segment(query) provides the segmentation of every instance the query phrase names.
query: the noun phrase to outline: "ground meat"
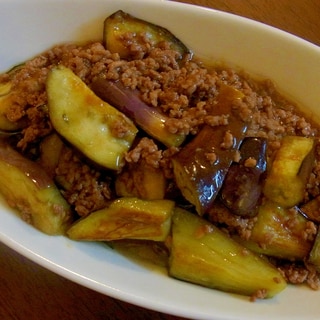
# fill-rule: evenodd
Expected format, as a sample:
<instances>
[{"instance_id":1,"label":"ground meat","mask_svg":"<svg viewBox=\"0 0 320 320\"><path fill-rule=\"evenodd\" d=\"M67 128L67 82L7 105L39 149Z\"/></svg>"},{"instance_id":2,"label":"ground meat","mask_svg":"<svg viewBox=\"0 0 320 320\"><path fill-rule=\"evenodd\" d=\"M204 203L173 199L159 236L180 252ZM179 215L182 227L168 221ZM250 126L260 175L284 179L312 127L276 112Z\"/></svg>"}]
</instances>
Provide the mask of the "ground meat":
<instances>
[{"instance_id":1,"label":"ground meat","mask_svg":"<svg viewBox=\"0 0 320 320\"><path fill-rule=\"evenodd\" d=\"M308 286L314 290L316 290L320 289L320 281L319 276L315 267L307 263L285 263L283 264L278 266L279 269L284 277L287 281L288 283L295 284L301 284L305 283L309 285Z\"/></svg>"},{"instance_id":2,"label":"ground meat","mask_svg":"<svg viewBox=\"0 0 320 320\"><path fill-rule=\"evenodd\" d=\"M262 299L266 298L266 297L268 293L266 289L261 289L259 290L254 294L250 297L250 301L254 302L255 301L258 299Z\"/></svg>"},{"instance_id":3,"label":"ground meat","mask_svg":"<svg viewBox=\"0 0 320 320\"><path fill-rule=\"evenodd\" d=\"M297 115L293 111L293 106L286 104L282 101L280 108L274 108L275 104L271 96L275 91L269 82L258 87L256 82L249 82L245 76L241 76L231 69L219 70L206 68L196 60L186 60L182 66L178 63L176 52L168 49L148 48L148 56L145 52L142 59L126 61L120 59L119 55L111 53L103 47L101 43L97 42L81 46L70 44L57 46L28 62L13 76L13 87L12 91L15 102L8 114L8 118L16 121L23 117L27 117L29 125L32 129L25 129L26 135L19 143L19 147L24 148L38 137L42 137L50 132L51 128L47 118L47 112L42 112L37 119L30 115L35 113L32 109L43 108L46 104L45 82L48 71L55 65L61 64L70 68L84 81L89 84L98 77L102 77L112 80L121 80L124 85L133 89L138 89L141 93L141 99L151 106L158 107L170 116L170 120L165 124L170 132L189 134L196 134L203 123L211 125L226 123L228 116L212 117L210 111L214 106L218 91L219 83L225 83L231 85L245 93L245 97L237 106L242 117L253 117L247 135L264 136L270 138L270 145L286 134L295 134L314 135L314 131L304 118Z\"/></svg>"},{"instance_id":4,"label":"ground meat","mask_svg":"<svg viewBox=\"0 0 320 320\"><path fill-rule=\"evenodd\" d=\"M103 179L101 172L89 166L88 164L84 163L72 149L65 147L61 154L54 178L62 189L62 194L73 207L76 212L79 216L85 216L92 212L100 209L106 207L112 198L112 192L110 186L110 178Z\"/></svg>"},{"instance_id":5,"label":"ground meat","mask_svg":"<svg viewBox=\"0 0 320 320\"><path fill-rule=\"evenodd\" d=\"M152 139L144 137L139 142L133 149L126 154L126 160L128 163L132 162L136 163L140 161L140 160L144 160L147 164L155 168L159 168L160 164L160 161L162 157L162 151L158 149L158 147Z\"/></svg>"},{"instance_id":6,"label":"ground meat","mask_svg":"<svg viewBox=\"0 0 320 320\"><path fill-rule=\"evenodd\" d=\"M228 149L232 148L234 143L234 139L232 133L230 131L226 131L225 135L224 136L222 144L221 142L221 147L224 149Z\"/></svg>"},{"instance_id":7,"label":"ground meat","mask_svg":"<svg viewBox=\"0 0 320 320\"><path fill-rule=\"evenodd\" d=\"M208 215L208 220L224 229L231 235L238 235L242 238L246 240L250 238L251 231L256 221L256 217L250 218L245 218L234 214L227 208L223 204L218 201L217 200L213 207L209 210Z\"/></svg>"}]
</instances>

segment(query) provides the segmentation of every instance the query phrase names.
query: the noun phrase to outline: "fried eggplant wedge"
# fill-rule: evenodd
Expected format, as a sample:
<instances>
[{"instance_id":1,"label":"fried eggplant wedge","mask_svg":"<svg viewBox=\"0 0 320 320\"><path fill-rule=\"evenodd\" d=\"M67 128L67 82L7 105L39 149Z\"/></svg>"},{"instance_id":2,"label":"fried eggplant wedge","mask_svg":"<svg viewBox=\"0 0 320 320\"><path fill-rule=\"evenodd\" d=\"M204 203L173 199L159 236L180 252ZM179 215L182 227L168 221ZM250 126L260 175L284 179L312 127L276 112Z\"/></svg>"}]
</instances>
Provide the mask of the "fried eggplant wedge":
<instances>
[{"instance_id":1,"label":"fried eggplant wedge","mask_svg":"<svg viewBox=\"0 0 320 320\"><path fill-rule=\"evenodd\" d=\"M24 157L2 140L0 140L0 192L11 207L18 209L21 217L36 228L45 233L51 235L64 234L66 229L70 226L72 218L72 214L69 206L52 180L40 165Z\"/></svg>"},{"instance_id":2,"label":"fried eggplant wedge","mask_svg":"<svg viewBox=\"0 0 320 320\"><path fill-rule=\"evenodd\" d=\"M180 59L186 54L190 53L189 49L177 38L169 31L164 28L146 21L137 18L121 10L119 10L111 15L105 20L104 25L103 41L106 48L110 51L119 54L122 59L128 59L136 53L135 48L139 48L143 45L146 45L146 39L147 39L151 47L156 47L165 42L169 44L170 49L177 51Z\"/></svg>"},{"instance_id":3,"label":"fried eggplant wedge","mask_svg":"<svg viewBox=\"0 0 320 320\"><path fill-rule=\"evenodd\" d=\"M107 241L125 239L134 239L158 241L164 241L167 237L169 233L171 225L171 218L174 207L174 202L170 200L144 200L132 197L125 197L117 199L111 203L109 207L93 212L88 216L76 222L67 232L69 237L74 240L103 241Z\"/></svg>"},{"instance_id":4,"label":"fried eggplant wedge","mask_svg":"<svg viewBox=\"0 0 320 320\"><path fill-rule=\"evenodd\" d=\"M319 229L316 236L313 246L309 255L308 260L312 265L314 265L317 271L320 272L320 229Z\"/></svg>"},{"instance_id":5,"label":"fried eggplant wedge","mask_svg":"<svg viewBox=\"0 0 320 320\"><path fill-rule=\"evenodd\" d=\"M130 147L138 131L132 121L119 111L107 103L103 101L92 92L87 85L69 69L62 66L58 66L49 73L46 86L47 90L50 120L58 133L90 159L100 165L109 169L118 170L122 167L125 153Z\"/></svg>"},{"instance_id":6,"label":"fried eggplant wedge","mask_svg":"<svg viewBox=\"0 0 320 320\"><path fill-rule=\"evenodd\" d=\"M281 207L276 203L269 201L265 201L259 208L256 222L253 227L249 240L241 242L243 245L256 252L262 254L283 259L294 260L302 260L307 257L312 247L315 229L314 224L301 215L299 211L295 208L285 208Z\"/></svg>"},{"instance_id":7,"label":"fried eggplant wedge","mask_svg":"<svg viewBox=\"0 0 320 320\"><path fill-rule=\"evenodd\" d=\"M271 166L271 169L267 176L263 190L264 195L272 201L275 202L281 206L289 208L299 204L303 199L305 193L306 183L312 168L310 164L309 158L314 151L314 139L312 138L297 136L285 136L282 140L280 148L277 152ZM307 167L303 167L305 163Z\"/></svg>"},{"instance_id":8,"label":"fried eggplant wedge","mask_svg":"<svg viewBox=\"0 0 320 320\"><path fill-rule=\"evenodd\" d=\"M238 90L228 86L224 86L220 92L213 116L221 116L226 115L227 119L226 124L214 126L205 125L193 140L183 147L172 159L173 169L176 183L184 197L192 204L194 205L199 215L202 215L209 210L217 196L222 186L230 166L235 158L247 128L246 122L235 114L238 112L233 107L234 100L243 98L243 94Z\"/></svg>"},{"instance_id":9,"label":"fried eggplant wedge","mask_svg":"<svg viewBox=\"0 0 320 320\"><path fill-rule=\"evenodd\" d=\"M9 82L0 83L0 130L9 132L18 131L25 127L26 123L24 119L23 118L20 120L15 122L10 120L7 115L10 108L13 106L14 102L12 92L12 85L11 81L7 81Z\"/></svg>"},{"instance_id":10,"label":"fried eggplant wedge","mask_svg":"<svg viewBox=\"0 0 320 320\"><path fill-rule=\"evenodd\" d=\"M265 298L270 298L285 289L286 283L279 271L266 260L248 250L236 242L212 224L198 216L180 208L176 208L173 217L172 236L169 261L169 274L173 277L208 287L249 296L254 296L259 292Z\"/></svg>"},{"instance_id":11,"label":"fried eggplant wedge","mask_svg":"<svg viewBox=\"0 0 320 320\"><path fill-rule=\"evenodd\" d=\"M241 158L239 162L234 162L229 169L220 193L222 202L235 214L246 217L252 217L257 214L260 203L264 178L266 172L267 166L266 147L267 149L267 140L262 138L247 137L243 141L240 147L240 156Z\"/></svg>"}]
</instances>

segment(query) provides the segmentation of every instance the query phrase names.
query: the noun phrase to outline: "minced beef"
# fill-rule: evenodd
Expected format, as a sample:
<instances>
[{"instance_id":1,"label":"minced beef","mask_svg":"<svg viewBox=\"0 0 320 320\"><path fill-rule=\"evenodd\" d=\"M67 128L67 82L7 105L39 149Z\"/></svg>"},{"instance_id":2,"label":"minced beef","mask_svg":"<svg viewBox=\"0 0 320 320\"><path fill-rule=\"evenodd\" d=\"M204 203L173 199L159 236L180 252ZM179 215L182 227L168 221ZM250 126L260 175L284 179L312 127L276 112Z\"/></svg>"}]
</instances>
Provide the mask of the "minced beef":
<instances>
[{"instance_id":1,"label":"minced beef","mask_svg":"<svg viewBox=\"0 0 320 320\"><path fill-rule=\"evenodd\" d=\"M255 81L246 74L227 67L206 66L195 58L187 56L181 61L179 55L164 43L159 47L153 49L145 38L145 44L140 46L136 44L132 45L131 60L121 60L119 54L108 52L100 41L83 45L71 44L58 45L11 71L0 76L0 83L10 80L12 84L12 105L7 112L7 118L13 122L24 120L27 124L22 131L22 136L15 146L22 152L34 147L45 137L54 132L48 114L45 84L48 73L52 67L60 64L69 68L89 86L96 80L100 78L122 82L124 86L138 91L142 100L152 108L158 108L170 118L164 123L170 133L178 133L189 135L188 140L198 133L202 125L217 126L228 124L229 115L225 114L213 116L211 112L215 106L220 88L224 85L232 86L243 93L244 97L235 101L233 106L241 119L250 120L246 135L267 138L269 160L280 146L281 138L287 135L298 135L315 137L319 130L295 109L294 104L282 97L277 91L271 81ZM85 216L108 205L114 196L113 184L114 174L100 168L89 162L83 160L81 156L66 144L57 165L54 177L64 196L79 216ZM126 155L126 168L133 164L145 164L157 170L161 170L168 181L168 189L174 190L171 157L179 151L178 147L165 148L149 137L139 137L139 140ZM247 218L234 215L218 203L207 215L210 220L230 234L236 234L244 239L249 239L256 218ZM289 263L279 266L287 280L292 283L307 283L314 289L319 287L319 275L310 265ZM306 192L306 201L320 195L320 150L319 145L315 156L317 160L309 179ZM318 227L311 221L308 230L302 231L301 237L314 237ZM223 144L225 148L232 147L232 132L226 132ZM206 155L211 164L216 160L214 150ZM263 297L266 293L257 291L256 297Z\"/></svg>"},{"instance_id":2,"label":"minced beef","mask_svg":"<svg viewBox=\"0 0 320 320\"><path fill-rule=\"evenodd\" d=\"M55 174L55 179L57 183L62 189L62 194L69 203L72 206L79 216L85 216L92 212L103 208L107 206L112 198L112 192L110 186L110 177L105 178L97 169L91 167L81 159L73 149L66 147L64 147L61 153Z\"/></svg>"}]
</instances>

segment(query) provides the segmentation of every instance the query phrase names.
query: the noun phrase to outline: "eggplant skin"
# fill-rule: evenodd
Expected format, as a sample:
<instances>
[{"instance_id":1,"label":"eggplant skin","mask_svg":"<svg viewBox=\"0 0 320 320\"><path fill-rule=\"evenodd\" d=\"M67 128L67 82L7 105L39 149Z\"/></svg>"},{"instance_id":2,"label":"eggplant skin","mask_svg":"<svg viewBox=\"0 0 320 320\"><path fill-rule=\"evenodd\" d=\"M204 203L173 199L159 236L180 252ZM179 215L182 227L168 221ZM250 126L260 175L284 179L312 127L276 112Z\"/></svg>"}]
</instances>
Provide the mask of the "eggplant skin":
<instances>
[{"instance_id":1,"label":"eggplant skin","mask_svg":"<svg viewBox=\"0 0 320 320\"><path fill-rule=\"evenodd\" d=\"M240 147L240 154L241 158L239 162L232 164L228 172L221 190L221 200L233 213L241 216L252 217L257 215L259 206L261 201L263 182L266 175L267 163L266 149L267 147L267 140L262 138L248 137L243 140L243 141Z\"/></svg>"},{"instance_id":2,"label":"eggplant skin","mask_svg":"<svg viewBox=\"0 0 320 320\"><path fill-rule=\"evenodd\" d=\"M164 123L170 118L159 110L158 109L151 107L142 101L137 90L133 90L124 86L120 81L115 82L102 78L94 80L90 87L96 95L100 97L100 98L116 108L130 119L134 121L135 124L156 140L160 142L168 147L173 146L178 147L183 143L186 137L185 135L176 133L170 133Z\"/></svg>"},{"instance_id":3,"label":"eggplant skin","mask_svg":"<svg viewBox=\"0 0 320 320\"><path fill-rule=\"evenodd\" d=\"M225 178L230 167L236 156L247 129L247 122L240 118L234 105L235 100L242 99L243 95L240 91L225 84L221 89L214 109L211 115L216 116L228 115L228 124L214 126L204 125L197 135L187 144L183 146L179 152L172 158L172 162L175 181L185 199L195 206L197 213L201 216L205 214L212 206L223 184ZM231 144L227 146L224 142L227 137Z\"/></svg>"},{"instance_id":4,"label":"eggplant skin","mask_svg":"<svg viewBox=\"0 0 320 320\"><path fill-rule=\"evenodd\" d=\"M121 10L117 11L105 19L104 24L103 41L106 48L110 51L119 54L122 59L128 59L135 54L135 50L132 50L131 47L139 47L145 45L145 39L140 35L145 35L151 43L151 47L155 47L164 42L168 43L171 49L176 51L179 55L178 59L182 59L186 54L190 54L190 50L175 36L167 29L157 25L135 17ZM129 33L131 34L130 40L125 40Z\"/></svg>"},{"instance_id":5,"label":"eggplant skin","mask_svg":"<svg viewBox=\"0 0 320 320\"><path fill-rule=\"evenodd\" d=\"M222 185L225 176L234 156L234 154L228 150L223 152L225 156L220 155L221 161L212 164L206 155L212 152L213 145L216 140L217 134L217 129L206 125L193 140L181 149L181 151L172 158L173 169L176 183L185 198L196 207L197 212L202 215L210 208L216 197Z\"/></svg>"},{"instance_id":6,"label":"eggplant skin","mask_svg":"<svg viewBox=\"0 0 320 320\"><path fill-rule=\"evenodd\" d=\"M63 197L51 178L40 165L24 157L5 142L0 139L0 192L4 197L10 206L17 209L22 219L29 223L37 229L49 235L57 235L64 234L66 230L71 224L73 217L70 207Z\"/></svg>"}]
</instances>

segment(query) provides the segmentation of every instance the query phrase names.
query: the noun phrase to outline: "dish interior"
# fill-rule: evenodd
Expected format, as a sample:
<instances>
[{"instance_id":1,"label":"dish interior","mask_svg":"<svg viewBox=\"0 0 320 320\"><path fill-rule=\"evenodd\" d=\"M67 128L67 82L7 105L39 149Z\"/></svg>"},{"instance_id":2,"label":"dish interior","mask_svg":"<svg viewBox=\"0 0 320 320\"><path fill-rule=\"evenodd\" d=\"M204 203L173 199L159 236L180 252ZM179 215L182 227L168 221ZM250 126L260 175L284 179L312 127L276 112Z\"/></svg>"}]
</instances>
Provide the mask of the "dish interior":
<instances>
[{"instance_id":1,"label":"dish interior","mask_svg":"<svg viewBox=\"0 0 320 320\"><path fill-rule=\"evenodd\" d=\"M0 0L1 15L0 24L0 32L2 43L0 54L0 73L5 70L49 48L54 44L71 41L84 41L102 38L102 24L105 17L119 9L141 18L163 26L171 31L200 57L209 60L220 61L241 68L258 77L271 78L280 90L303 107L305 112L312 115L315 120L320 119L320 97L318 88L320 83L320 48L283 32L252 21L216 11L172 2L161 1L99 0L86 1L38 0L21 1L17 0ZM103 244L74 242L64 237L50 237L40 233L20 220L4 203L0 207L2 218L0 229L0 240L20 253L47 268L73 281L110 296L152 309L181 316L202 319L269 319L273 317L280 319L317 319L320 311L318 302L320 294L304 287L290 287L272 300L249 303L247 298L232 295L200 287L168 278L163 271L146 268L122 256Z\"/></svg>"}]
</instances>

